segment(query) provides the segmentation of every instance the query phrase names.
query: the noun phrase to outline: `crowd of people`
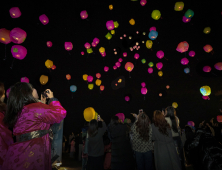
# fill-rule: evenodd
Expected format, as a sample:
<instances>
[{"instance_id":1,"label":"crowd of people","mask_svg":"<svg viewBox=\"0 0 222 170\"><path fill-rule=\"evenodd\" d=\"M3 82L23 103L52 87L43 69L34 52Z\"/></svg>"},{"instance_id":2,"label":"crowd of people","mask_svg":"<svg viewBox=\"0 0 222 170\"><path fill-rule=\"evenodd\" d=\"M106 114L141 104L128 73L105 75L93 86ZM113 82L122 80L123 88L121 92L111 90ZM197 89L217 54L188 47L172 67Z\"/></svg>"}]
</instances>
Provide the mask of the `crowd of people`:
<instances>
[{"instance_id":1,"label":"crowd of people","mask_svg":"<svg viewBox=\"0 0 222 170\"><path fill-rule=\"evenodd\" d=\"M123 113L115 114L108 125L99 117L88 122L86 122L80 134L76 136L73 133L67 138L63 135L63 152L70 152L70 157L82 161L82 170L109 170L107 169L117 170L185 170L187 166L192 165L195 170L203 169L204 170L218 170L222 169L222 124L219 122L215 122L213 118L208 123L204 121L197 127L189 124L182 129L179 124L179 119L176 114L176 110L171 105L161 111L155 110L151 121L150 117L141 109L138 114L132 112L133 120L125 117ZM51 160L51 141L53 137L51 126L56 123L60 123L66 116L66 111L54 96L52 91L48 88L41 96L41 100L39 100L38 93L31 84L18 82L12 87L7 102L7 106L4 102L5 94L4 84L0 82L0 170L9 170L38 169L47 170L52 169ZM13 135L17 138L13 140L12 133L9 129L13 129ZM45 103L48 98L48 104Z\"/></svg>"}]
</instances>

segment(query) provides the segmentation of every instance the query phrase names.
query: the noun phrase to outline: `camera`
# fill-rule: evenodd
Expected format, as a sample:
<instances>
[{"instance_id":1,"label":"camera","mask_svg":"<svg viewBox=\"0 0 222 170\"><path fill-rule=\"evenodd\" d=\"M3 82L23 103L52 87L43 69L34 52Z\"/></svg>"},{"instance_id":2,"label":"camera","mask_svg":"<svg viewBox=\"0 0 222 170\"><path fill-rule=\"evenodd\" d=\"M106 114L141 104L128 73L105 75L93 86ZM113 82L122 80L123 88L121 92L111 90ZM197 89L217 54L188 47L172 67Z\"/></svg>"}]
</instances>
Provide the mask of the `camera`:
<instances>
[{"instance_id":1,"label":"camera","mask_svg":"<svg viewBox=\"0 0 222 170\"><path fill-rule=\"evenodd\" d=\"M48 93L50 92L47 90L41 93L44 98L47 98L48 97L47 94Z\"/></svg>"}]
</instances>

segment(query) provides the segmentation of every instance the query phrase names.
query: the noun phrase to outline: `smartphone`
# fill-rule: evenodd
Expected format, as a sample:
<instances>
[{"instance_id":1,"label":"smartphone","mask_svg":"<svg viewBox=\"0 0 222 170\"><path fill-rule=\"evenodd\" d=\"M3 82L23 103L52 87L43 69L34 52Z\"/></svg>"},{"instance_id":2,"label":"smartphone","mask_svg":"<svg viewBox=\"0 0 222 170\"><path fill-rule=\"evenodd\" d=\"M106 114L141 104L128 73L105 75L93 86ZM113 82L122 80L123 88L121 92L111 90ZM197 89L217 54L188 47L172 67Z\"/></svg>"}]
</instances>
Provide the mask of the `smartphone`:
<instances>
[{"instance_id":1,"label":"smartphone","mask_svg":"<svg viewBox=\"0 0 222 170\"><path fill-rule=\"evenodd\" d=\"M97 121L100 121L100 115L97 116Z\"/></svg>"},{"instance_id":2,"label":"smartphone","mask_svg":"<svg viewBox=\"0 0 222 170\"><path fill-rule=\"evenodd\" d=\"M139 114L143 112L143 109L140 109L139 112Z\"/></svg>"}]
</instances>

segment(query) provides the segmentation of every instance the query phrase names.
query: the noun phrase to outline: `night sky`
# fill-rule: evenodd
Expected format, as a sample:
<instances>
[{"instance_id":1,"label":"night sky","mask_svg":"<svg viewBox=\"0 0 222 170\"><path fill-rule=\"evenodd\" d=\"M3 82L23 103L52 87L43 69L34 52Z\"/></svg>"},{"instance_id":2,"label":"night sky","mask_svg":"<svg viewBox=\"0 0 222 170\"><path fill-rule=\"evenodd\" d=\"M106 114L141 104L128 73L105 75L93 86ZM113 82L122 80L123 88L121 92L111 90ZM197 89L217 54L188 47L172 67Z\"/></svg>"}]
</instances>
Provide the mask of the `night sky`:
<instances>
[{"instance_id":1,"label":"night sky","mask_svg":"<svg viewBox=\"0 0 222 170\"><path fill-rule=\"evenodd\" d=\"M222 61L221 42L222 18L220 6L216 1L205 1L197 2L192 0L184 1L184 9L180 11L174 11L175 1L148 1L145 6L140 6L140 1L112 0L75 0L71 1L65 0L59 2L47 3L43 1L33 1L21 0L13 1L9 0L1 4L0 17L0 28L12 29L18 27L26 31L28 37L21 45L27 48L28 52L25 59L19 60L13 58L11 52L12 42L7 45L0 43L0 81L4 82L7 89L23 77L28 77L31 83L37 90L39 94L47 88L51 89L67 111L67 117L65 118L64 131L67 135L70 131L78 132L84 124L83 112L86 107L93 107L107 123L114 114L123 113L129 118L131 113L137 113L139 109L143 109L151 119L154 110L160 110L170 105L174 102L178 103L177 113L182 127L189 121L194 121L197 127L202 120L207 120L220 114L219 110L222 106L222 93L219 93L222 88L222 72L215 69L214 64ZM158 37L154 40L152 49L147 49L143 41L149 40L148 33L151 26L156 26ZM118 21L119 27L115 29L115 33L110 41L104 36L109 32L105 26L108 20ZM91 43L95 37L100 39L99 44L93 48L93 54L87 54L84 44L87 42ZM210 100L203 100L199 88L205 85L211 86ZM112 82L122 75L125 79L125 86L115 90L111 86ZM189 50L183 54L175 50L181 41L187 41L189 45ZM10 7L19 7L22 13L21 17L13 19L9 14ZM83 80L83 74L93 75L94 90L89 90L87 82ZM194 10L194 15L189 23L182 22L182 17L188 9ZM101 73L102 84L106 87L103 92L95 85L96 73ZM52 60L56 66L55 70L47 69L44 62L48 59ZM49 76L49 82L44 86L40 84L39 77L44 74ZM50 22L44 26L39 20L39 15L46 14ZM129 74L124 67L126 62L131 62L135 65L133 71ZM161 12L161 18L157 20L152 19L151 14L156 8ZM155 65L159 62L163 63L163 76L159 78L157 69ZM72 42L74 50L66 51L64 47L64 42ZM141 82L145 82L148 92L145 96L141 94ZM88 13L88 20L82 20L79 13L85 9ZM119 68L113 71L113 67L120 57L124 60ZM149 61L154 63L154 71L151 75L147 71ZM207 53L202 48L209 43L213 48L213 52ZM165 58L159 60L155 53L160 50L164 51ZM141 48L130 52L129 47L133 46L137 41ZM189 64L185 66L179 62L186 56L189 60ZM106 57L102 57L99 51L100 46L106 49ZM205 65L211 66L211 72L206 73L202 70ZM73 93L69 90L70 85L77 85L77 91ZM211 27L211 32L207 34L202 33L205 27ZM193 58L187 54L192 50L197 53ZM50 40L54 45L50 48L45 43ZM139 60L134 59L134 53L140 53ZM124 98L127 94L132 99L127 103ZM128 23L132 17L135 21L135 26ZM183 73L186 67L190 68L190 74ZM71 80L66 80L66 74L71 74ZM103 67L108 66L110 71L104 72ZM109 4L113 4L113 10L109 10ZM117 49L118 55L114 54L113 48ZM141 59L146 59L146 63L142 64ZM123 52L127 52L127 57L123 57ZM120 39L123 34L127 34L125 38ZM161 98L158 93L163 94ZM82 50L85 54L81 55ZM166 89L167 84L170 88Z\"/></svg>"}]
</instances>

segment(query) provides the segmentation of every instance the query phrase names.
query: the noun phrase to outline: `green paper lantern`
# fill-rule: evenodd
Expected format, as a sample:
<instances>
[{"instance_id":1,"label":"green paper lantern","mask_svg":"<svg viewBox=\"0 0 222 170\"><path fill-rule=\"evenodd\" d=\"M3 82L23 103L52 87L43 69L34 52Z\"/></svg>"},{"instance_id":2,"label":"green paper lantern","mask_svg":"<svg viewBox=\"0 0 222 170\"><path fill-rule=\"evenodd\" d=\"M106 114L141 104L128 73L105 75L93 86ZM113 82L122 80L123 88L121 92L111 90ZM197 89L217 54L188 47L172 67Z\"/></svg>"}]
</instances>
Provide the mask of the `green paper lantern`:
<instances>
[{"instance_id":1,"label":"green paper lantern","mask_svg":"<svg viewBox=\"0 0 222 170\"><path fill-rule=\"evenodd\" d=\"M109 40L112 38L112 35L108 32L105 37Z\"/></svg>"},{"instance_id":2,"label":"green paper lantern","mask_svg":"<svg viewBox=\"0 0 222 170\"><path fill-rule=\"evenodd\" d=\"M87 49L87 53L90 54L93 52L92 48L88 48L90 49Z\"/></svg>"},{"instance_id":3,"label":"green paper lantern","mask_svg":"<svg viewBox=\"0 0 222 170\"><path fill-rule=\"evenodd\" d=\"M114 27L117 28L119 27L119 24L116 20L114 23Z\"/></svg>"},{"instance_id":4,"label":"green paper lantern","mask_svg":"<svg viewBox=\"0 0 222 170\"><path fill-rule=\"evenodd\" d=\"M194 11L193 11L190 9L188 9L185 13L185 17L188 18L192 18L194 15Z\"/></svg>"},{"instance_id":5,"label":"green paper lantern","mask_svg":"<svg viewBox=\"0 0 222 170\"><path fill-rule=\"evenodd\" d=\"M153 67L154 66L153 62L149 62L148 65L149 67Z\"/></svg>"},{"instance_id":6,"label":"green paper lantern","mask_svg":"<svg viewBox=\"0 0 222 170\"><path fill-rule=\"evenodd\" d=\"M146 63L146 59L142 59L141 61L144 65Z\"/></svg>"}]
</instances>

